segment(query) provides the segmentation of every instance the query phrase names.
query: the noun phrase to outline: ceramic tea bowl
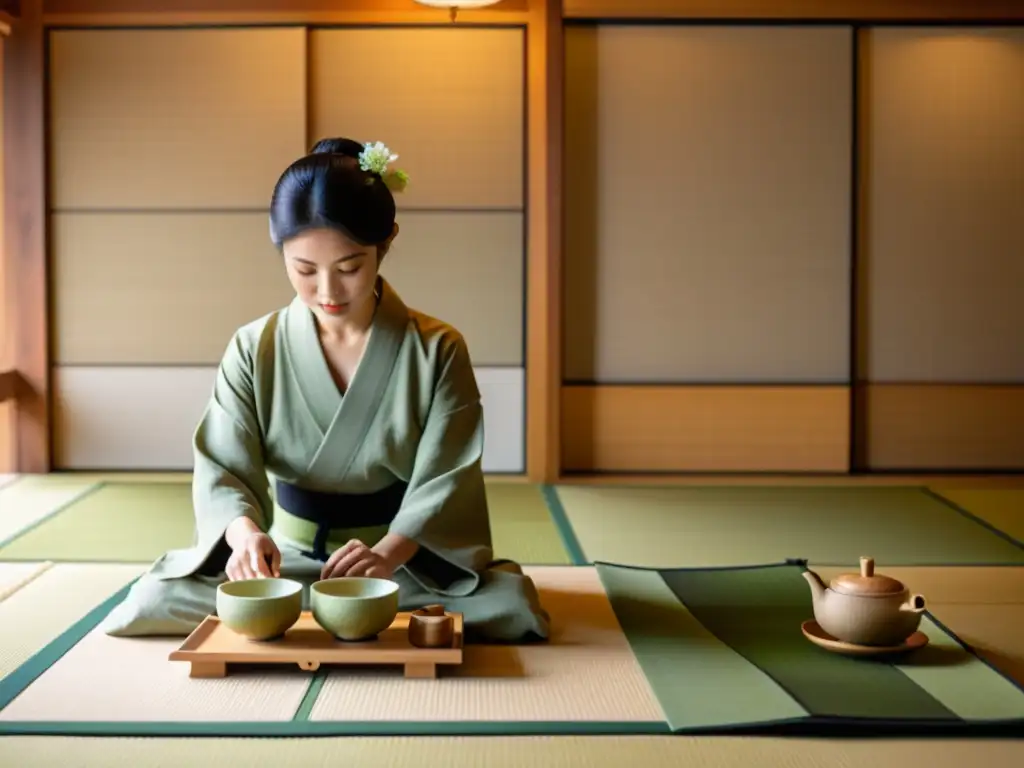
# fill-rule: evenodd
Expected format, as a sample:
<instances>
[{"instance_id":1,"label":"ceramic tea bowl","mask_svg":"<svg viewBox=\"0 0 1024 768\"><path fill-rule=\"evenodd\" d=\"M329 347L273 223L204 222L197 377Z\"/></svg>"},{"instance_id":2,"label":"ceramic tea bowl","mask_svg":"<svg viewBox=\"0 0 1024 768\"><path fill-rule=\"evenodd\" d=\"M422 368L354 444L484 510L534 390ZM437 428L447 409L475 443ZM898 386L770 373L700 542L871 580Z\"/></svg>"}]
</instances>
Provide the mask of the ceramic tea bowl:
<instances>
[{"instance_id":1,"label":"ceramic tea bowl","mask_svg":"<svg viewBox=\"0 0 1024 768\"><path fill-rule=\"evenodd\" d=\"M303 585L299 582L283 578L259 578L226 582L219 585L216 597L217 614L222 623L238 634L252 640L262 641L275 639L281 636L298 621L302 610Z\"/></svg>"},{"instance_id":2,"label":"ceramic tea bowl","mask_svg":"<svg viewBox=\"0 0 1024 768\"><path fill-rule=\"evenodd\" d=\"M345 641L362 641L375 639L377 635L389 627L397 616L399 603L399 585L391 580L366 577L340 577L315 582L311 587L310 604L313 616L317 623L337 639Z\"/></svg>"}]
</instances>

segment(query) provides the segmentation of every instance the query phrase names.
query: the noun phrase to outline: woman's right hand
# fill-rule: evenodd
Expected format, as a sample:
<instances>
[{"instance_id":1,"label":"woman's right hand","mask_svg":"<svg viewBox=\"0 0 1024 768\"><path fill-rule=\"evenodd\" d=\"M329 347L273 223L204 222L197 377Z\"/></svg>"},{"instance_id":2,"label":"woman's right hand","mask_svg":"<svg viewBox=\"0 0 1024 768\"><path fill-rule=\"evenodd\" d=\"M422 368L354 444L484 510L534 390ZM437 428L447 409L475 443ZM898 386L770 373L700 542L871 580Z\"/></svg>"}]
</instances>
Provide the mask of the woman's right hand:
<instances>
[{"instance_id":1,"label":"woman's right hand","mask_svg":"<svg viewBox=\"0 0 1024 768\"><path fill-rule=\"evenodd\" d=\"M279 577L281 556L279 548L269 535L259 530L246 535L233 550L226 566L226 574L231 581L264 577Z\"/></svg>"}]
</instances>

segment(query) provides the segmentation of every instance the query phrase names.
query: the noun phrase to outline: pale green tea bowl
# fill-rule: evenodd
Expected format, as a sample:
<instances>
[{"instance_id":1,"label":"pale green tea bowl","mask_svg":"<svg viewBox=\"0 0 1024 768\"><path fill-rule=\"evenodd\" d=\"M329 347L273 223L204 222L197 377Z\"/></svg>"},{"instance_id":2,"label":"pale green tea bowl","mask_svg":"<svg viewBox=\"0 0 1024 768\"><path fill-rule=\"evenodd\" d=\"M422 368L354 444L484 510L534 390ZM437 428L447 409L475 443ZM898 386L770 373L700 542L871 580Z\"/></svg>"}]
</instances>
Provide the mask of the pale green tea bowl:
<instances>
[{"instance_id":1,"label":"pale green tea bowl","mask_svg":"<svg viewBox=\"0 0 1024 768\"><path fill-rule=\"evenodd\" d=\"M235 632L251 640L262 641L275 639L281 636L297 622L301 614L303 585L298 581L282 578L257 578L222 583L218 587L216 598L217 616L226 626Z\"/></svg>"},{"instance_id":2,"label":"pale green tea bowl","mask_svg":"<svg viewBox=\"0 0 1024 768\"><path fill-rule=\"evenodd\" d=\"M354 642L372 640L391 625L397 616L399 603L399 585L391 580L367 577L339 577L316 582L311 586L310 605L314 618L320 626L339 640Z\"/></svg>"}]
</instances>

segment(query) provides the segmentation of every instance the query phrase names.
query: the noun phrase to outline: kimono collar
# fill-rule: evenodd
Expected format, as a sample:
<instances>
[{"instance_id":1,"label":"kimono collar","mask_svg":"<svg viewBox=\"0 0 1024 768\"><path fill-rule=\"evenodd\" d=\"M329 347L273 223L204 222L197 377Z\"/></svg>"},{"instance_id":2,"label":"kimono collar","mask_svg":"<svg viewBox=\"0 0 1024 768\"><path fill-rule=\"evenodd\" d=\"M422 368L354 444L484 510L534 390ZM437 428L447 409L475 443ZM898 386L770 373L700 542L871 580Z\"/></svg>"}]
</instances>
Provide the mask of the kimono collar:
<instances>
[{"instance_id":1,"label":"kimono collar","mask_svg":"<svg viewBox=\"0 0 1024 768\"><path fill-rule=\"evenodd\" d=\"M320 342L316 319L312 310L297 297L287 309L285 320L285 348L286 364L302 394L305 404L324 437L343 414L346 420L353 411L374 412L389 380L408 328L409 310L384 277L378 277L379 300L364 351L355 374L345 393L340 392L332 376Z\"/></svg>"}]
</instances>

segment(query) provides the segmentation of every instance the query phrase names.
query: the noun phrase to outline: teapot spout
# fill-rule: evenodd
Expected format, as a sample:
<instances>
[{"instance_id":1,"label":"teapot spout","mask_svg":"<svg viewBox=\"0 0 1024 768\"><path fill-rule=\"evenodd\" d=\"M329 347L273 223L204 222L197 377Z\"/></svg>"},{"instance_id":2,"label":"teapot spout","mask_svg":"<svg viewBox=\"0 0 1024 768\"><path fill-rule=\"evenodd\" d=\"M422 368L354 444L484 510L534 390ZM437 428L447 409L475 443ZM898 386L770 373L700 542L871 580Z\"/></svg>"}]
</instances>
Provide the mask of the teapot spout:
<instances>
[{"instance_id":1,"label":"teapot spout","mask_svg":"<svg viewBox=\"0 0 1024 768\"><path fill-rule=\"evenodd\" d=\"M826 592L826 586L819 576L814 572L808 569L803 571L802 575L808 583L810 587L813 601L815 605L822 599Z\"/></svg>"},{"instance_id":2,"label":"teapot spout","mask_svg":"<svg viewBox=\"0 0 1024 768\"><path fill-rule=\"evenodd\" d=\"M926 605L925 598L919 594L913 594L909 600L900 606L900 611L915 614L922 614L926 609Z\"/></svg>"}]
</instances>

